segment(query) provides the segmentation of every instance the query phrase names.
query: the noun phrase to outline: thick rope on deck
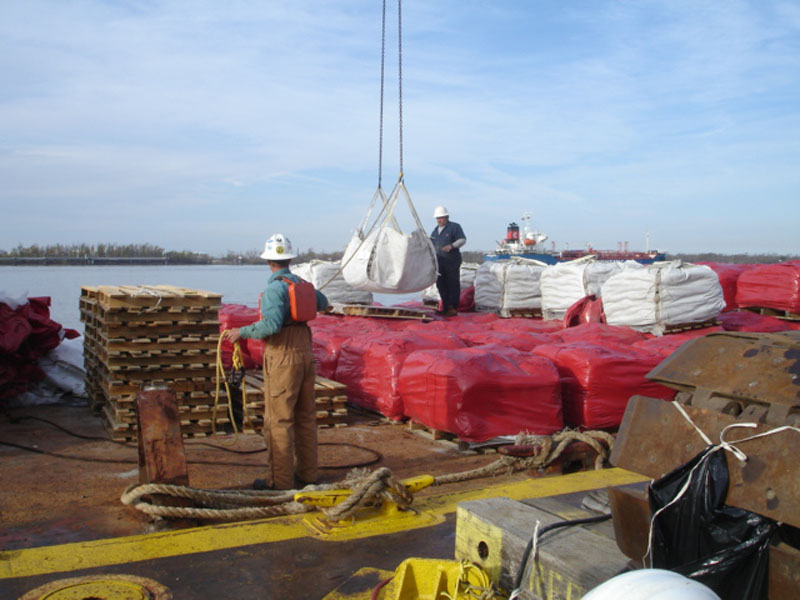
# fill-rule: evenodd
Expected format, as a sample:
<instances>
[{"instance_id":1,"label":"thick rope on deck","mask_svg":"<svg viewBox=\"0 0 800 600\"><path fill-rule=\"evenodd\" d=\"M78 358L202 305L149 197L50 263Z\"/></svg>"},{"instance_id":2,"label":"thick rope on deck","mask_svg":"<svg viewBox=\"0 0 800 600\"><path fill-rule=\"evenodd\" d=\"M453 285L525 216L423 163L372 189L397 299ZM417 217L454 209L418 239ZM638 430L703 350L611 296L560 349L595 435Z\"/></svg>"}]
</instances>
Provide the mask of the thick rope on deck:
<instances>
[{"instance_id":1,"label":"thick rope on deck","mask_svg":"<svg viewBox=\"0 0 800 600\"><path fill-rule=\"evenodd\" d=\"M346 500L331 508L322 510L330 521L341 521L353 516L358 509L364 506L377 505L384 500L393 502L402 510L409 508L413 500L413 495L400 481L393 477L390 468L383 467L378 469L371 474L363 478L361 482L353 488L353 492Z\"/></svg>"},{"instance_id":2,"label":"thick rope on deck","mask_svg":"<svg viewBox=\"0 0 800 600\"><path fill-rule=\"evenodd\" d=\"M385 501L393 502L402 510L410 508L414 495L394 476L389 468L383 467L372 472L356 469L352 471L339 483L307 486L301 490L207 490L175 485L154 483L129 486L121 496L122 503L154 517L225 521L270 517L305 513L315 510L314 506L294 502L294 495L299 491L351 490L353 494L334 507L320 509L330 521L340 521L350 518L361 508L367 506L378 506ZM504 456L485 466L465 472L435 476L433 485L442 485L528 469L543 468L558 458L569 444L576 441L584 442L596 450L595 469L601 469L613 446L614 440L612 435L602 431L588 431L564 430L551 436L522 433L515 438L515 445L532 445L538 450L530 457ZM192 500L198 506L190 507L169 506L158 503L158 496L170 496Z\"/></svg>"},{"instance_id":3,"label":"thick rope on deck","mask_svg":"<svg viewBox=\"0 0 800 600\"><path fill-rule=\"evenodd\" d=\"M613 447L614 439L612 435L603 431L587 431L583 432L567 429L550 436L519 433L515 439L515 445L531 445L539 449L530 457L502 456L497 460L489 464L470 471L458 473L436 476L434 485L441 485L469 480L486 476L495 476L499 474L509 474L521 470L543 468L557 459L568 445L576 441L584 442L591 446L597 453L594 465L595 469L601 469Z\"/></svg>"},{"instance_id":4,"label":"thick rope on deck","mask_svg":"<svg viewBox=\"0 0 800 600\"><path fill-rule=\"evenodd\" d=\"M121 497L122 503L152 516L168 518L189 518L205 520L235 520L297 514L311 511L314 508L294 502L294 491L217 490L206 490L176 485L151 483L129 486ZM199 506L193 507L168 506L158 503L158 498L152 495L163 495L189 499ZM335 488L329 486L313 486L314 490Z\"/></svg>"}]
</instances>

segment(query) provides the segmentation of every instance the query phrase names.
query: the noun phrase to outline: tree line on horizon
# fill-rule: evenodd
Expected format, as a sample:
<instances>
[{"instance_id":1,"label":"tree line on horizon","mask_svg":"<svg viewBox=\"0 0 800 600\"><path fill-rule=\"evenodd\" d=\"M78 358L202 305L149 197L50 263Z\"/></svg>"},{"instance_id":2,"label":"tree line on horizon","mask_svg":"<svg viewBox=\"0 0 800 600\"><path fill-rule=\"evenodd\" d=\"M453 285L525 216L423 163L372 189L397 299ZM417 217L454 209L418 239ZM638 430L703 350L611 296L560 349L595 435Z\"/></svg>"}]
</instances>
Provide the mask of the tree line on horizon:
<instances>
[{"instance_id":1,"label":"tree line on horizon","mask_svg":"<svg viewBox=\"0 0 800 600\"><path fill-rule=\"evenodd\" d=\"M0 248L0 258L52 258L165 258L169 263L182 264L209 264L213 263L234 264L263 264L260 250L252 249L244 252L228 251L223 256L213 257L207 254L188 251L167 251L159 246L147 243L139 244L116 244L110 243L90 244L57 244L24 246L20 244L8 251ZM761 253L757 254L741 253L726 254L722 253L704 252L700 253L670 253L666 255L667 260L681 259L685 262L715 262L741 264L769 264L791 260L800 260L800 255L790 254ZM337 261L341 259L343 252L319 252L311 248L301 252L293 262L298 263L314 260ZM484 251L461 251L464 262L479 263L483 261Z\"/></svg>"}]
</instances>

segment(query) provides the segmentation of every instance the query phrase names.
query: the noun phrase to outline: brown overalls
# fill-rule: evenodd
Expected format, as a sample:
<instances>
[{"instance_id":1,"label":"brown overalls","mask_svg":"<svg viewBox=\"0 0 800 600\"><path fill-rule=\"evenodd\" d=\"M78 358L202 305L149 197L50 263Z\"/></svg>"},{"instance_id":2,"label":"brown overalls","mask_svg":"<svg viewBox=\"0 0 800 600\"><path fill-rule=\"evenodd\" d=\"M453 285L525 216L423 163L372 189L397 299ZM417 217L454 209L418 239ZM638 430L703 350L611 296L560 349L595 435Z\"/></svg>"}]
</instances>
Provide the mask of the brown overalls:
<instances>
[{"instance_id":1,"label":"brown overalls","mask_svg":"<svg viewBox=\"0 0 800 600\"><path fill-rule=\"evenodd\" d=\"M314 389L316 372L312 349L310 328L304 323L292 323L265 339L265 348L263 361L265 412L263 433L266 441L270 471L266 481L276 489L295 489L294 473L302 482L313 483L317 478L317 431L315 393Z\"/></svg>"}]
</instances>

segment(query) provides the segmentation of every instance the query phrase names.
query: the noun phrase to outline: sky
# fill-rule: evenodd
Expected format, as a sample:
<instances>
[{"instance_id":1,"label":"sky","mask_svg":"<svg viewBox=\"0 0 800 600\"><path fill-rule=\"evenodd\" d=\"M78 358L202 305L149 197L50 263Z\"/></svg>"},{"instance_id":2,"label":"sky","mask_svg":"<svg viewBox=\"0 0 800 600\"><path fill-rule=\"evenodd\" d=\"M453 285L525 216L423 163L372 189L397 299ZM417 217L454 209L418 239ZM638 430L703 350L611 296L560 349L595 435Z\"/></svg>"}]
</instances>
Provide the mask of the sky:
<instances>
[{"instance_id":1,"label":"sky","mask_svg":"<svg viewBox=\"0 0 800 600\"><path fill-rule=\"evenodd\" d=\"M532 228L546 233L557 248L613 249L626 240L632 249L655 248L669 252L800 253L800 2L796 0L568 0L405 0L402 4L402 152L400 138L397 0L387 0L382 146L381 142L381 3L377 0L74 0L5 0L0 7L0 249L9 250L20 244L145 243L215 255L261 249L268 236L281 231L301 250L342 251L361 224L378 187L389 196L400 175L426 232L434 226L433 207L444 204L468 236L465 250L492 251L510 223L530 213ZM411 209L401 195L394 211L404 231L416 227Z\"/></svg>"}]
</instances>

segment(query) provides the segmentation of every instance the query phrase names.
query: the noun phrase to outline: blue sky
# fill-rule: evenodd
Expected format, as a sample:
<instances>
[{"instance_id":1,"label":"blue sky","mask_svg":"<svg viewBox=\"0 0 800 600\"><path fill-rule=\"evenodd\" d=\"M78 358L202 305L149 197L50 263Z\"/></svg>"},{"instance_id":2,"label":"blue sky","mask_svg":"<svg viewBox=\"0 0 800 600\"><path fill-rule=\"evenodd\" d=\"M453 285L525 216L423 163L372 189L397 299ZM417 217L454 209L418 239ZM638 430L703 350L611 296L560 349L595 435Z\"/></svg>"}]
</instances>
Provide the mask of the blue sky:
<instances>
[{"instance_id":1,"label":"blue sky","mask_svg":"<svg viewBox=\"0 0 800 600\"><path fill-rule=\"evenodd\" d=\"M651 246L673 252L699 251L800 253L800 4L796 1L721 1L405 0L403 7L403 150L405 183L427 230L433 226L432 208L443 203L468 234L467 250L489 250L526 211L558 247L615 248L621 240L641 250L648 232ZM260 248L269 233L284 232L302 249L343 250L377 187L381 3L377 0L205 1L26 0L0 2L0 203L0 246L89 242L147 243L214 254ZM399 174L396 2L389 0L383 187L388 194ZM411 225L406 206L398 208L403 226Z\"/></svg>"}]
</instances>

